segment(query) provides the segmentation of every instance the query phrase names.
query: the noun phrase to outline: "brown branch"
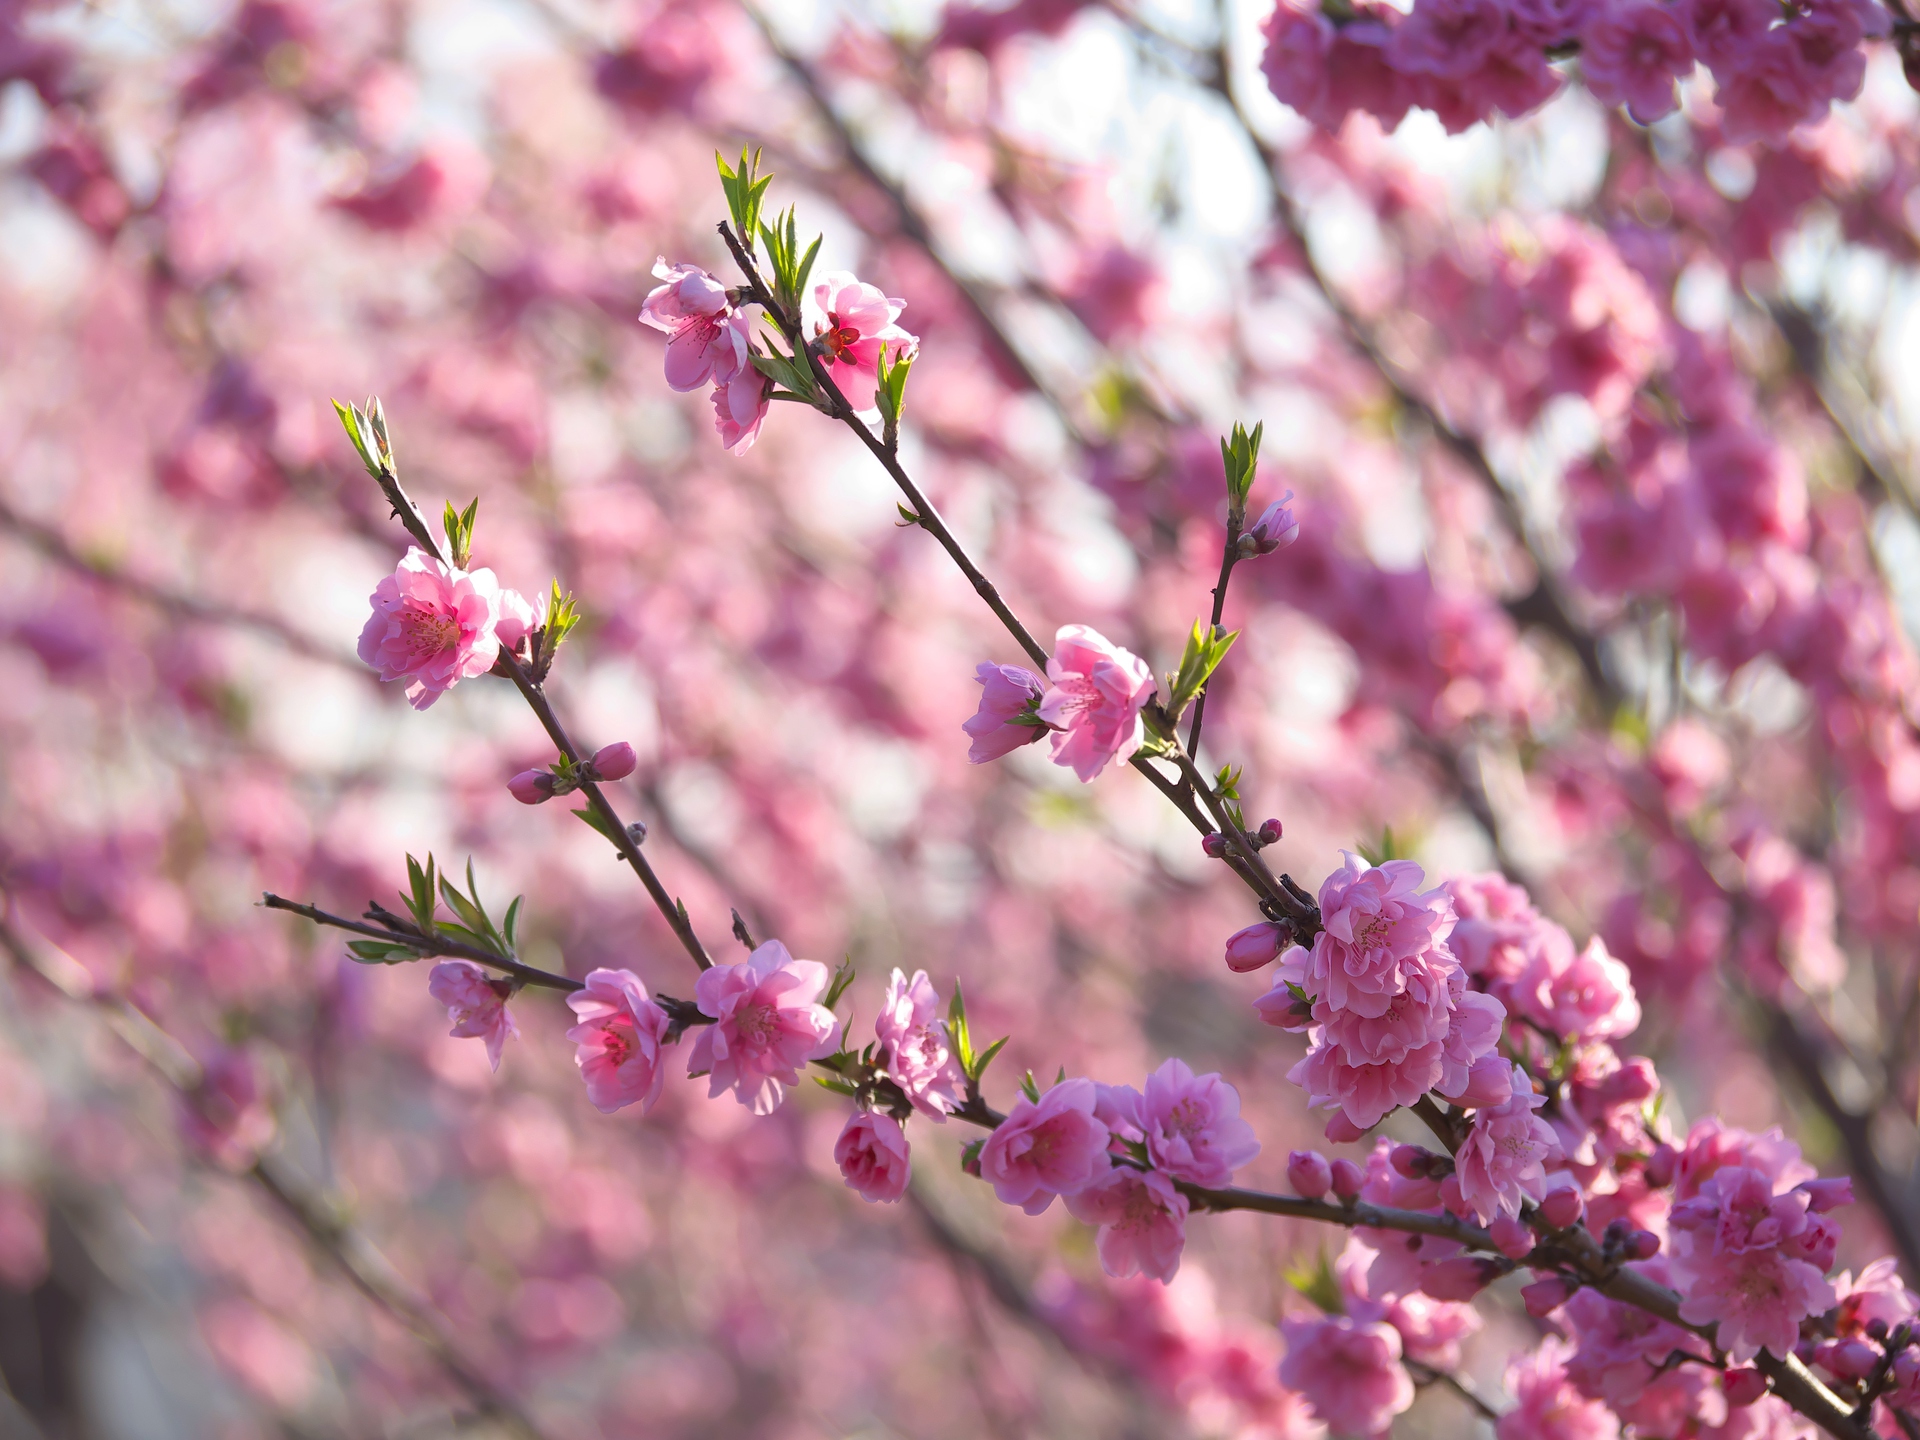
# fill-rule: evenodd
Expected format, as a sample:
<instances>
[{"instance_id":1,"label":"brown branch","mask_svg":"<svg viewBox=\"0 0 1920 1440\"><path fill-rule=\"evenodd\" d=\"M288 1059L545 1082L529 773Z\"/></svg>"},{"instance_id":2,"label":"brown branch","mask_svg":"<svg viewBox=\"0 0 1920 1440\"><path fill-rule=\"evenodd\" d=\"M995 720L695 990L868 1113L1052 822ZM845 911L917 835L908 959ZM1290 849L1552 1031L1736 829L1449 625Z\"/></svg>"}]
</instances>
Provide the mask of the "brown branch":
<instances>
[{"instance_id":1,"label":"brown branch","mask_svg":"<svg viewBox=\"0 0 1920 1440\"><path fill-rule=\"evenodd\" d=\"M317 924L411 948L421 956L458 957L499 971L524 985L573 992L584 988L581 981L526 965L514 959L471 944L440 935L429 935L409 926L405 928L354 920L323 910L311 904L291 901L269 892L262 896L263 907L298 915Z\"/></svg>"}]
</instances>

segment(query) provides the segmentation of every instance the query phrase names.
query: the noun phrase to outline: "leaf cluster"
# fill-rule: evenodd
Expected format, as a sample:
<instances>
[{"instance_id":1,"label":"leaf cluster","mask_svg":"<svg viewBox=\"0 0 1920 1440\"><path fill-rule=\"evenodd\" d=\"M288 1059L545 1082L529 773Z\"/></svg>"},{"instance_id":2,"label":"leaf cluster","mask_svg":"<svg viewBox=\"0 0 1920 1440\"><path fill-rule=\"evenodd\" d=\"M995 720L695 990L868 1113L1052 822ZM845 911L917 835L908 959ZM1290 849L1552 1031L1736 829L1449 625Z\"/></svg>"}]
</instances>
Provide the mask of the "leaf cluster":
<instances>
[{"instance_id":1,"label":"leaf cluster","mask_svg":"<svg viewBox=\"0 0 1920 1440\"><path fill-rule=\"evenodd\" d=\"M1243 516L1254 477L1264 426L1262 421L1249 433L1244 426L1236 423L1230 436L1221 438L1221 450L1231 513L1235 518L1235 529Z\"/></svg>"},{"instance_id":2,"label":"leaf cluster","mask_svg":"<svg viewBox=\"0 0 1920 1440\"><path fill-rule=\"evenodd\" d=\"M1170 697L1168 708L1171 717L1177 720L1187 706L1202 690L1238 637L1239 631L1226 632L1196 619L1186 645L1177 673L1169 677Z\"/></svg>"},{"instance_id":3,"label":"leaf cluster","mask_svg":"<svg viewBox=\"0 0 1920 1440\"><path fill-rule=\"evenodd\" d=\"M443 523L449 549L448 562L456 569L467 569L471 559L473 530L477 516L478 499L476 497L464 512L457 511L450 501L446 502Z\"/></svg>"},{"instance_id":4,"label":"leaf cluster","mask_svg":"<svg viewBox=\"0 0 1920 1440\"><path fill-rule=\"evenodd\" d=\"M737 167L730 167L724 158L716 152L716 162L736 233L750 252L761 229L759 218L765 191L771 181L771 176L757 173L762 153L756 148L750 156L744 146Z\"/></svg>"}]
</instances>

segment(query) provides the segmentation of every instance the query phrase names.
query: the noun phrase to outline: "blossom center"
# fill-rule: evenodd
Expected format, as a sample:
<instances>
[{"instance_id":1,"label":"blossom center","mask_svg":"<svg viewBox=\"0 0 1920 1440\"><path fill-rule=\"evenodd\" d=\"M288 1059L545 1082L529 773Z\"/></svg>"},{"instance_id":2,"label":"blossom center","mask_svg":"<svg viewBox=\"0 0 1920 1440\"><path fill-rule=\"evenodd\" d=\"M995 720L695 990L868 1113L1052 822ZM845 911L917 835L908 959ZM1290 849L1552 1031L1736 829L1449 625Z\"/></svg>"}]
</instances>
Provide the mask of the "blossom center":
<instances>
[{"instance_id":1,"label":"blossom center","mask_svg":"<svg viewBox=\"0 0 1920 1440\"><path fill-rule=\"evenodd\" d=\"M742 1038L754 1044L763 1046L769 1044L778 1028L778 1017L776 1008L768 1003L748 1007L738 1012L735 1018L736 1029Z\"/></svg>"},{"instance_id":2,"label":"blossom center","mask_svg":"<svg viewBox=\"0 0 1920 1440\"><path fill-rule=\"evenodd\" d=\"M607 1026L602 1033L602 1048L604 1057L616 1067L624 1064L632 1056L635 1047L632 1038L626 1032L628 1027L615 1023Z\"/></svg>"},{"instance_id":3,"label":"blossom center","mask_svg":"<svg viewBox=\"0 0 1920 1440\"><path fill-rule=\"evenodd\" d=\"M857 363L852 355L852 348L862 338L858 330L841 322L838 315L830 316L834 326L823 334L821 341L834 360L849 364Z\"/></svg>"},{"instance_id":4,"label":"blossom center","mask_svg":"<svg viewBox=\"0 0 1920 1440\"><path fill-rule=\"evenodd\" d=\"M1385 916L1376 914L1354 925L1355 942L1363 949L1377 948L1385 944L1392 928L1392 923Z\"/></svg>"},{"instance_id":5,"label":"blossom center","mask_svg":"<svg viewBox=\"0 0 1920 1440\"><path fill-rule=\"evenodd\" d=\"M456 648L459 643L461 627L457 617L434 611L408 610L403 623L411 649L420 654L433 654Z\"/></svg>"}]
</instances>

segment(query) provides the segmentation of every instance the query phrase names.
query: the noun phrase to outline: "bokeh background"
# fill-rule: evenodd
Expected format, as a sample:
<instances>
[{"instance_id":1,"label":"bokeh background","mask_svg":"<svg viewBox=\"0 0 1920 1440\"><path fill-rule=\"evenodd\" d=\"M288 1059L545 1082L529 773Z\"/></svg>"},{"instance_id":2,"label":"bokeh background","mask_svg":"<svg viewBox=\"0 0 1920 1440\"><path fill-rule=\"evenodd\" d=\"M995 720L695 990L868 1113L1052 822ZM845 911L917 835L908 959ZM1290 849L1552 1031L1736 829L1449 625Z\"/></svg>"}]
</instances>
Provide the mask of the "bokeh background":
<instances>
[{"instance_id":1,"label":"bokeh background","mask_svg":"<svg viewBox=\"0 0 1920 1440\"><path fill-rule=\"evenodd\" d=\"M811 959L853 958L862 1029L893 965L964 981L976 1032L1013 1036L989 1094L1029 1066L1131 1082L1171 1053L1236 1083L1267 1147L1244 1180L1279 1187L1287 1149L1319 1137L1286 1075L1300 1042L1260 1025L1220 946L1253 917L1176 814L1131 771L1082 787L1033 749L976 770L964 758L977 662L1021 658L844 430L783 405L744 459L720 451L705 399L666 389L659 337L634 323L658 255L725 270L713 152L757 145L824 257L899 296L921 341L902 452L1035 631L1086 621L1167 669L1215 578L1223 503L1216 436L1234 420L1266 424L1258 507L1295 489L1300 543L1238 572L1228 620L1247 628L1209 707L1208 760L1245 765L1249 814L1285 820L1278 862L1311 888L1347 847L1392 841L1438 877L1505 867L1581 940L1596 931L1635 969L1670 1116L1794 1126L1816 1159L1877 1198L1847 1217L1854 1258L1920 1257L1914 1047L1920 783L1910 627L1920 620L1913 436L1920 431L1920 109L1893 53L1875 49L1862 97L1778 148L1723 144L1705 81L1650 131L1566 86L1536 114L1448 136L1430 115L1318 134L1273 100L1258 70L1266 0L769 1L115 0L60 6L0 0L0 873L7 954L0 1065L0 1436L641 1436L1306 1436L1317 1433L1272 1374L1295 1283L1342 1238L1244 1215L1197 1222L1175 1286L1104 1281L1083 1226L1007 1212L959 1172L957 1138L917 1125L915 1196L896 1208L861 1204L832 1168L842 1102L807 1091L764 1121L678 1077L648 1119L588 1107L553 998L529 993L498 1075L427 997L423 968L354 965L338 938L255 906L266 888L352 913L403 885L407 852L474 869L496 912L520 893L528 959L577 974L611 964L687 994L686 961L626 869L562 806L518 806L505 779L552 756L511 687L480 679L417 715L352 657L368 594L402 544L334 422L328 398L383 397L405 483L430 508L480 497L477 561L523 592L560 577L586 611L552 687L576 735L641 753L620 798L709 948L730 947L728 909ZM1459 1362L1489 1392L1535 1332L1500 1291ZM1640 454L1646 415L1707 397L1713 424ZM1479 1422L1436 1390L1395 1433L1458 1436ZM209 1136L179 1086L232 1121Z\"/></svg>"}]
</instances>

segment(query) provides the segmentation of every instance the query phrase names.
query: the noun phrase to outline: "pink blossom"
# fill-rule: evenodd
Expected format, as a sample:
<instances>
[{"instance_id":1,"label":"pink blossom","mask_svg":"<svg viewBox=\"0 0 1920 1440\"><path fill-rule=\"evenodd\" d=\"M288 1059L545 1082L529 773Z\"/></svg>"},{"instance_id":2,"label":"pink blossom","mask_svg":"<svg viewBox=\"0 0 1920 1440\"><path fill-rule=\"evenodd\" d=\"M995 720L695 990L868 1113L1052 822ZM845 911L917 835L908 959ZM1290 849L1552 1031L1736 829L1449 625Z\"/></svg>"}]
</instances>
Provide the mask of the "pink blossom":
<instances>
[{"instance_id":1,"label":"pink blossom","mask_svg":"<svg viewBox=\"0 0 1920 1440\"><path fill-rule=\"evenodd\" d=\"M916 971L910 982L899 968L894 969L875 1024L879 1045L875 1060L920 1112L941 1123L948 1112L964 1103L966 1080L951 1046L938 995L924 971Z\"/></svg>"},{"instance_id":2,"label":"pink blossom","mask_svg":"<svg viewBox=\"0 0 1920 1440\"><path fill-rule=\"evenodd\" d=\"M531 601L516 591L502 587L500 591L500 617L495 627L495 635L502 647L510 653L518 653L525 642L546 625L547 596L537 592Z\"/></svg>"},{"instance_id":3,"label":"pink blossom","mask_svg":"<svg viewBox=\"0 0 1920 1440\"><path fill-rule=\"evenodd\" d=\"M507 981L494 979L478 966L464 960L448 960L435 965L429 976L429 993L436 1001L447 1006L449 1019L455 1023L449 1034L461 1038L484 1038L492 1070L498 1070L505 1040L518 1036L517 1027L505 1005L512 988Z\"/></svg>"},{"instance_id":4,"label":"pink blossom","mask_svg":"<svg viewBox=\"0 0 1920 1440\"><path fill-rule=\"evenodd\" d=\"M1218 1187L1231 1184L1234 1169L1251 1162L1261 1148L1250 1125L1240 1117L1239 1093L1216 1073L1196 1076L1184 1062L1172 1057L1147 1077L1138 1109L1152 1165L1172 1176L1201 1186Z\"/></svg>"},{"instance_id":5,"label":"pink blossom","mask_svg":"<svg viewBox=\"0 0 1920 1440\"><path fill-rule=\"evenodd\" d=\"M1672 112L1678 106L1675 81L1691 73L1695 59L1685 30L1671 8L1652 0L1618 0L1594 9L1593 18L1581 35L1581 73L1591 93L1605 105L1625 105L1635 121L1648 125Z\"/></svg>"},{"instance_id":6,"label":"pink blossom","mask_svg":"<svg viewBox=\"0 0 1920 1440\"><path fill-rule=\"evenodd\" d=\"M1166 1282L1177 1272L1185 1240L1184 1226L1190 1203L1159 1170L1145 1171L1117 1164L1098 1180L1066 1197L1067 1208L1078 1220L1101 1227L1095 1244L1104 1270L1115 1279L1139 1273Z\"/></svg>"},{"instance_id":7,"label":"pink blossom","mask_svg":"<svg viewBox=\"0 0 1920 1440\"><path fill-rule=\"evenodd\" d=\"M735 312L722 282L695 265L671 265L661 256L652 271L663 283L648 294L639 317L642 323L669 335L665 360L666 380L672 389L686 393L714 380L723 384L748 367L747 348L750 332L743 326L729 323Z\"/></svg>"},{"instance_id":8,"label":"pink blossom","mask_svg":"<svg viewBox=\"0 0 1920 1440\"><path fill-rule=\"evenodd\" d=\"M780 1105L787 1087L798 1083L798 1069L809 1060L831 1054L837 1045L840 1024L831 1011L816 1003L831 982L827 968L817 962L794 959L780 941L769 941L756 948L744 963L711 966L696 980L695 997L701 1012L714 1017L715 1024L702 1028L689 1053L689 1074L710 1076L710 1096L716 1097L731 1087L756 1116L769 1114Z\"/></svg>"},{"instance_id":9,"label":"pink blossom","mask_svg":"<svg viewBox=\"0 0 1920 1440\"><path fill-rule=\"evenodd\" d=\"M1049 732L1044 725L1018 723L1016 718L1032 712L1046 690L1038 676L1019 666L981 663L975 677L984 689L976 712L961 728L973 738L968 757L971 763L980 764L997 759L1026 744L1038 741Z\"/></svg>"},{"instance_id":10,"label":"pink blossom","mask_svg":"<svg viewBox=\"0 0 1920 1440\"><path fill-rule=\"evenodd\" d=\"M1402 1341L1394 1327L1381 1322L1360 1323L1343 1315L1318 1319L1283 1321L1282 1328L1288 1349L1281 1366L1281 1383L1305 1396L1315 1416L1338 1436L1385 1437L1394 1416L1410 1408L1414 1397L1413 1383L1401 1361Z\"/></svg>"},{"instance_id":11,"label":"pink blossom","mask_svg":"<svg viewBox=\"0 0 1920 1440\"><path fill-rule=\"evenodd\" d=\"M1678 7L1694 51L1717 75L1741 64L1750 49L1769 29L1779 12L1771 0L1683 0Z\"/></svg>"},{"instance_id":12,"label":"pink blossom","mask_svg":"<svg viewBox=\"0 0 1920 1440\"><path fill-rule=\"evenodd\" d=\"M1446 79L1462 80L1478 71L1508 34L1507 14L1499 0L1418 0L1410 17L1395 28L1387 53L1393 64L1404 72L1432 75Z\"/></svg>"},{"instance_id":13,"label":"pink blossom","mask_svg":"<svg viewBox=\"0 0 1920 1440\"><path fill-rule=\"evenodd\" d=\"M1580 953L1556 971L1557 950L1543 949L1512 986L1515 1010L1556 1034L1583 1041L1620 1039L1636 1030L1642 1016L1628 969L1609 954L1602 939L1596 935Z\"/></svg>"},{"instance_id":14,"label":"pink blossom","mask_svg":"<svg viewBox=\"0 0 1920 1440\"><path fill-rule=\"evenodd\" d=\"M408 703L423 711L461 680L488 673L496 661L501 646L495 632L501 616L501 593L491 569L461 572L415 547L400 561L392 575L381 580L370 598L373 611L358 640L360 660L379 670L382 681L406 680Z\"/></svg>"},{"instance_id":15,"label":"pink blossom","mask_svg":"<svg viewBox=\"0 0 1920 1440\"><path fill-rule=\"evenodd\" d=\"M1342 1047L1332 1043L1317 1044L1288 1074L1288 1079L1308 1091L1313 1106L1336 1105L1353 1125L1364 1131L1393 1110L1415 1102L1438 1082L1442 1073L1441 1042L1434 1042L1410 1053L1401 1061L1389 1064L1355 1065L1349 1062Z\"/></svg>"},{"instance_id":16,"label":"pink blossom","mask_svg":"<svg viewBox=\"0 0 1920 1440\"><path fill-rule=\"evenodd\" d=\"M866 1202L897 1202L905 1193L909 1177L909 1146L900 1123L888 1114L862 1110L850 1117L836 1143L833 1155L847 1186L857 1191Z\"/></svg>"},{"instance_id":17,"label":"pink blossom","mask_svg":"<svg viewBox=\"0 0 1920 1440\"><path fill-rule=\"evenodd\" d=\"M919 340L895 323L907 302L887 297L877 287L861 282L848 271L829 272L814 289L815 303L826 318L815 331L829 375L856 411L874 407L878 380L878 362L884 346L891 361L914 354Z\"/></svg>"},{"instance_id":18,"label":"pink blossom","mask_svg":"<svg viewBox=\"0 0 1920 1440\"><path fill-rule=\"evenodd\" d=\"M1888 1257L1867 1265L1855 1279L1851 1271L1842 1271L1834 1282L1839 1307L1835 1327L1842 1336L1858 1336L1866 1333L1867 1327L1877 1320L1891 1328L1912 1320L1920 1313L1920 1300L1900 1279L1898 1261Z\"/></svg>"},{"instance_id":19,"label":"pink blossom","mask_svg":"<svg viewBox=\"0 0 1920 1440\"><path fill-rule=\"evenodd\" d=\"M1815 1266L1771 1248L1697 1257L1685 1267L1681 1318L1692 1324L1717 1324L1716 1342L1736 1361L1747 1361L1763 1347L1779 1359L1791 1355L1798 1338L1801 1319L1827 1311L1835 1302L1834 1289Z\"/></svg>"},{"instance_id":20,"label":"pink blossom","mask_svg":"<svg viewBox=\"0 0 1920 1440\"><path fill-rule=\"evenodd\" d=\"M1456 1155L1457 1171L1462 1196L1484 1223L1501 1213L1518 1215L1523 1198L1540 1199L1544 1193L1544 1163L1559 1150L1553 1129L1533 1113L1545 1099L1527 1090L1518 1092L1503 1105L1478 1112L1472 1130Z\"/></svg>"},{"instance_id":21,"label":"pink blossom","mask_svg":"<svg viewBox=\"0 0 1920 1440\"><path fill-rule=\"evenodd\" d=\"M1742 144L1757 140L1776 145L1784 143L1795 126L1824 114L1827 106L1785 26L1766 32L1750 44L1737 69L1724 75L1715 70L1720 83L1714 96L1723 113L1722 128L1727 144Z\"/></svg>"},{"instance_id":22,"label":"pink blossom","mask_svg":"<svg viewBox=\"0 0 1920 1440\"><path fill-rule=\"evenodd\" d=\"M1343 867L1324 880L1318 894L1323 929L1314 942L1303 988L1334 1009L1372 1017L1382 1016L1415 978L1426 980L1434 969L1427 958L1435 952L1452 961L1444 944L1456 921L1452 905L1445 890L1418 891L1424 872L1412 861L1390 860L1375 868L1345 851Z\"/></svg>"},{"instance_id":23,"label":"pink blossom","mask_svg":"<svg viewBox=\"0 0 1920 1440\"><path fill-rule=\"evenodd\" d=\"M730 377L716 383L711 396L716 418L716 428L725 450L741 456L753 445L770 408L770 381L749 363L744 365Z\"/></svg>"},{"instance_id":24,"label":"pink blossom","mask_svg":"<svg viewBox=\"0 0 1920 1440\"><path fill-rule=\"evenodd\" d=\"M583 989L566 997L579 1022L565 1033L576 1045L575 1061L587 1086L589 1100L600 1112L609 1114L638 1102L643 1115L652 1109L660 1094L664 1078L663 1053L670 1021L664 1010L650 998L642 981L629 970L601 968L586 975Z\"/></svg>"},{"instance_id":25,"label":"pink blossom","mask_svg":"<svg viewBox=\"0 0 1920 1440\"><path fill-rule=\"evenodd\" d=\"M1496 1440L1619 1440L1620 1422L1604 1403L1583 1397L1570 1381L1565 1364L1572 1348L1556 1336L1547 1336L1534 1350L1514 1356L1506 1373L1506 1386L1516 1403L1497 1421Z\"/></svg>"},{"instance_id":26,"label":"pink blossom","mask_svg":"<svg viewBox=\"0 0 1920 1440\"><path fill-rule=\"evenodd\" d=\"M1074 1195L1108 1170L1109 1128L1096 1117L1097 1090L1091 1080L1075 1078L1054 1085L1036 1102L1023 1096L985 1142L979 1157L980 1171L1003 1203L1019 1205L1031 1215L1043 1212L1057 1195Z\"/></svg>"},{"instance_id":27,"label":"pink blossom","mask_svg":"<svg viewBox=\"0 0 1920 1440\"><path fill-rule=\"evenodd\" d=\"M1154 693L1154 679L1146 663L1085 625L1068 625L1057 630L1055 651L1046 668L1050 682L1036 713L1057 731L1051 736L1054 763L1070 766L1084 783L1098 776L1110 762L1125 763L1144 741L1144 724L1139 713Z\"/></svg>"}]
</instances>

